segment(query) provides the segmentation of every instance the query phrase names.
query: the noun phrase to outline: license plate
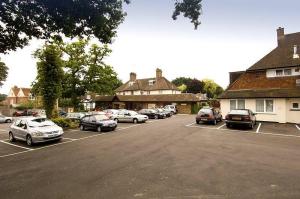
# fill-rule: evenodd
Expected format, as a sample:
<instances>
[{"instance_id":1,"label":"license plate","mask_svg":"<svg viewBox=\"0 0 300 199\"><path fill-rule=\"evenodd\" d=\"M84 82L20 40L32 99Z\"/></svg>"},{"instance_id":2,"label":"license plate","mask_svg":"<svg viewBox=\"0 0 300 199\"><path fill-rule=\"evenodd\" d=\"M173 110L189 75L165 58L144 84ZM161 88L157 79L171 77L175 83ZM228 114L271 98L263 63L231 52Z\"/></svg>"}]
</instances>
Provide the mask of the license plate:
<instances>
[{"instance_id":1,"label":"license plate","mask_svg":"<svg viewBox=\"0 0 300 199\"><path fill-rule=\"evenodd\" d=\"M232 120L242 120L242 118L240 117L232 117Z\"/></svg>"},{"instance_id":2,"label":"license plate","mask_svg":"<svg viewBox=\"0 0 300 199\"><path fill-rule=\"evenodd\" d=\"M50 134L52 135L48 135L48 137L54 137L58 135L55 134Z\"/></svg>"},{"instance_id":3,"label":"license plate","mask_svg":"<svg viewBox=\"0 0 300 199\"><path fill-rule=\"evenodd\" d=\"M201 121L207 121L207 119L206 118L202 118Z\"/></svg>"}]
</instances>

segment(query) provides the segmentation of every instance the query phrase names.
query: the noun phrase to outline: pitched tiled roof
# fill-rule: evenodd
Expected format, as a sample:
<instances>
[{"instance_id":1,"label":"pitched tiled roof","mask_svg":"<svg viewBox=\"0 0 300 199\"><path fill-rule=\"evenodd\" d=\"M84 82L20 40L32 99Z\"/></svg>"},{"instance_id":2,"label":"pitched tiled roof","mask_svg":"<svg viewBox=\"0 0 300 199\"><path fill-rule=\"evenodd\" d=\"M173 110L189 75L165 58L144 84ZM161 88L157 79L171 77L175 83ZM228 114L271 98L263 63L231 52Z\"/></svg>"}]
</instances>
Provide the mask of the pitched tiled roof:
<instances>
[{"instance_id":1,"label":"pitched tiled roof","mask_svg":"<svg viewBox=\"0 0 300 199\"><path fill-rule=\"evenodd\" d=\"M248 71L258 70L262 70L274 68L278 68L296 66L300 66L300 59L293 59L294 49L293 50L294 45L298 45L298 55L300 52L300 32L296 33L284 35L283 42L282 40L282 44L277 47L264 57L248 69Z\"/></svg>"},{"instance_id":2,"label":"pitched tiled roof","mask_svg":"<svg viewBox=\"0 0 300 199\"><path fill-rule=\"evenodd\" d=\"M184 93L182 94L177 94L157 95L126 95L106 96L97 96L94 101L99 101L108 102L113 101L115 98L117 101L126 102L196 102L208 100L205 96L188 93Z\"/></svg>"},{"instance_id":3,"label":"pitched tiled roof","mask_svg":"<svg viewBox=\"0 0 300 199\"><path fill-rule=\"evenodd\" d=\"M152 78L142 79L138 79L133 82L131 82L129 81L124 84L118 88L117 87L116 92L129 91L136 91L140 90L144 91L161 90L179 90L177 87L165 78L163 77L159 77L161 78ZM151 80L156 82L152 85L149 85L149 81Z\"/></svg>"},{"instance_id":4,"label":"pitched tiled roof","mask_svg":"<svg viewBox=\"0 0 300 199\"><path fill-rule=\"evenodd\" d=\"M240 76L236 81L229 86L228 90L252 89L257 89L278 88L296 88L296 80L300 78L300 76L289 76L285 77L267 78L266 73L266 71L260 71L250 72L248 71Z\"/></svg>"},{"instance_id":5,"label":"pitched tiled roof","mask_svg":"<svg viewBox=\"0 0 300 199\"><path fill-rule=\"evenodd\" d=\"M233 99L260 98L300 98L300 86L299 88L285 89L257 89L237 90L229 90L225 92L220 96L217 98L222 99Z\"/></svg>"},{"instance_id":6,"label":"pitched tiled roof","mask_svg":"<svg viewBox=\"0 0 300 199\"><path fill-rule=\"evenodd\" d=\"M29 88L19 88L22 89L23 92L25 97L29 97L30 93L31 93L31 89Z\"/></svg>"}]
</instances>

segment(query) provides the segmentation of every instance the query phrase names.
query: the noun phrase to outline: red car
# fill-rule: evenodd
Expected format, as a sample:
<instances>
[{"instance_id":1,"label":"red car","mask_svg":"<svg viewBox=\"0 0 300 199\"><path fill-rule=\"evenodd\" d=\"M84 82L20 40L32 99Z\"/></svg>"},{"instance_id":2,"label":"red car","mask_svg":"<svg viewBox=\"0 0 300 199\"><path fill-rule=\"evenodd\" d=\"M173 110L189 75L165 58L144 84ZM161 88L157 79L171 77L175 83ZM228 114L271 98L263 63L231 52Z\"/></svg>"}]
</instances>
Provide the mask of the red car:
<instances>
[{"instance_id":1,"label":"red car","mask_svg":"<svg viewBox=\"0 0 300 199\"><path fill-rule=\"evenodd\" d=\"M29 110L26 110L22 111L17 111L13 113L14 118L15 117L24 116L37 116L38 114L39 113Z\"/></svg>"},{"instance_id":2,"label":"red car","mask_svg":"<svg viewBox=\"0 0 300 199\"><path fill-rule=\"evenodd\" d=\"M196 123L199 124L201 123L199 122L208 123L213 123L215 125L219 122L223 121L222 120L222 116L221 113L217 109L207 107L209 108L202 108L198 113L196 117Z\"/></svg>"}]
</instances>

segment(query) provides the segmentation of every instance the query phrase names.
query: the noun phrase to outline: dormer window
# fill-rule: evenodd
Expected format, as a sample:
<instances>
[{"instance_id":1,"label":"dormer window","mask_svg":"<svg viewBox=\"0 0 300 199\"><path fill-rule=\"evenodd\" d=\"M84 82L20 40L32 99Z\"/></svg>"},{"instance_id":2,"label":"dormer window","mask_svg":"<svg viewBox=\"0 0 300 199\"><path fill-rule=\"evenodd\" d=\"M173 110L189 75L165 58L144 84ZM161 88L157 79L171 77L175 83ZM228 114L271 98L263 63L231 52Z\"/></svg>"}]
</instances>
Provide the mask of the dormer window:
<instances>
[{"instance_id":1,"label":"dormer window","mask_svg":"<svg viewBox=\"0 0 300 199\"><path fill-rule=\"evenodd\" d=\"M292 74L292 69L279 69L281 70L276 70L276 76L280 76L278 77L283 76L291 76Z\"/></svg>"},{"instance_id":2,"label":"dormer window","mask_svg":"<svg viewBox=\"0 0 300 199\"><path fill-rule=\"evenodd\" d=\"M149 86L153 86L155 84L155 80L149 80Z\"/></svg>"},{"instance_id":3,"label":"dormer window","mask_svg":"<svg viewBox=\"0 0 300 199\"><path fill-rule=\"evenodd\" d=\"M276 76L283 76L283 70L276 70Z\"/></svg>"}]
</instances>

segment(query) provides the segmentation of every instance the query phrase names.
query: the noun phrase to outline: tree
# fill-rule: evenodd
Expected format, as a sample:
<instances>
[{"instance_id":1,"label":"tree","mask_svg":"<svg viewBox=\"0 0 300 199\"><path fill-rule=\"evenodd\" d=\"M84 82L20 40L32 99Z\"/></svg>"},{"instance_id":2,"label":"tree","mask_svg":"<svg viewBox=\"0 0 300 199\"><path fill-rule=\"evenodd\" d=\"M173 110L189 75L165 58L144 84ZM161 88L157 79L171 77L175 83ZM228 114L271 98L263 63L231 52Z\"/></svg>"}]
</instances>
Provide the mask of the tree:
<instances>
[{"instance_id":1,"label":"tree","mask_svg":"<svg viewBox=\"0 0 300 199\"><path fill-rule=\"evenodd\" d=\"M4 81L6 80L8 73L8 68L3 61L2 63L0 58L0 87L2 86Z\"/></svg>"},{"instance_id":2,"label":"tree","mask_svg":"<svg viewBox=\"0 0 300 199\"><path fill-rule=\"evenodd\" d=\"M105 64L104 60L111 52L107 45L99 46L95 44L89 46L89 40L81 39L77 41L70 43L56 42L55 45L62 50L64 59L63 62L64 74L62 88L63 86L62 98L70 98L72 106L76 109L80 108L79 107L80 97L84 95L88 92L93 92L99 94L114 94L115 89L120 86L121 82L117 77L117 74L110 65Z\"/></svg>"},{"instance_id":3,"label":"tree","mask_svg":"<svg viewBox=\"0 0 300 199\"><path fill-rule=\"evenodd\" d=\"M43 48L35 52L35 57L39 59L37 66L37 73L38 71L37 80L39 88L39 92L41 95L43 100L43 104L48 118L52 118L56 103L58 99L61 95L62 87L63 70L62 69L62 59L61 61L62 54L60 50L54 45L45 45Z\"/></svg>"},{"instance_id":4,"label":"tree","mask_svg":"<svg viewBox=\"0 0 300 199\"><path fill-rule=\"evenodd\" d=\"M207 93L207 97L210 98L215 98L219 95L224 91L222 87L221 87L212 80L208 79L205 79L203 80L204 84L204 92Z\"/></svg>"},{"instance_id":5,"label":"tree","mask_svg":"<svg viewBox=\"0 0 300 199\"><path fill-rule=\"evenodd\" d=\"M196 94L199 93L203 93L203 91L204 83L201 81L196 79L192 79L194 80L188 82L186 86L187 86L186 92L188 93L192 93Z\"/></svg>"},{"instance_id":6,"label":"tree","mask_svg":"<svg viewBox=\"0 0 300 199\"><path fill-rule=\"evenodd\" d=\"M112 38L116 36L116 31L118 27L124 20L126 14L123 10L123 4L129 4L130 0L43 0L2 0L0 4L0 53L6 53L11 50L15 50L26 46L32 38L45 39L52 37L61 38L62 34L67 37L86 36L93 36L97 38L103 43L111 43ZM183 16L189 18L196 28L200 24L199 19L202 7L201 4L202 0L182 0L184 1L175 0L175 10L172 17L175 21L179 15L183 14Z\"/></svg>"},{"instance_id":7,"label":"tree","mask_svg":"<svg viewBox=\"0 0 300 199\"><path fill-rule=\"evenodd\" d=\"M5 99L6 101L7 95L3 94L0 94L0 102L3 102Z\"/></svg>"},{"instance_id":8,"label":"tree","mask_svg":"<svg viewBox=\"0 0 300 199\"><path fill-rule=\"evenodd\" d=\"M179 77L177 78L173 80L172 79L172 83L178 87L184 84L185 85L189 84L187 83L189 82L193 80L194 79L183 77Z\"/></svg>"}]
</instances>

